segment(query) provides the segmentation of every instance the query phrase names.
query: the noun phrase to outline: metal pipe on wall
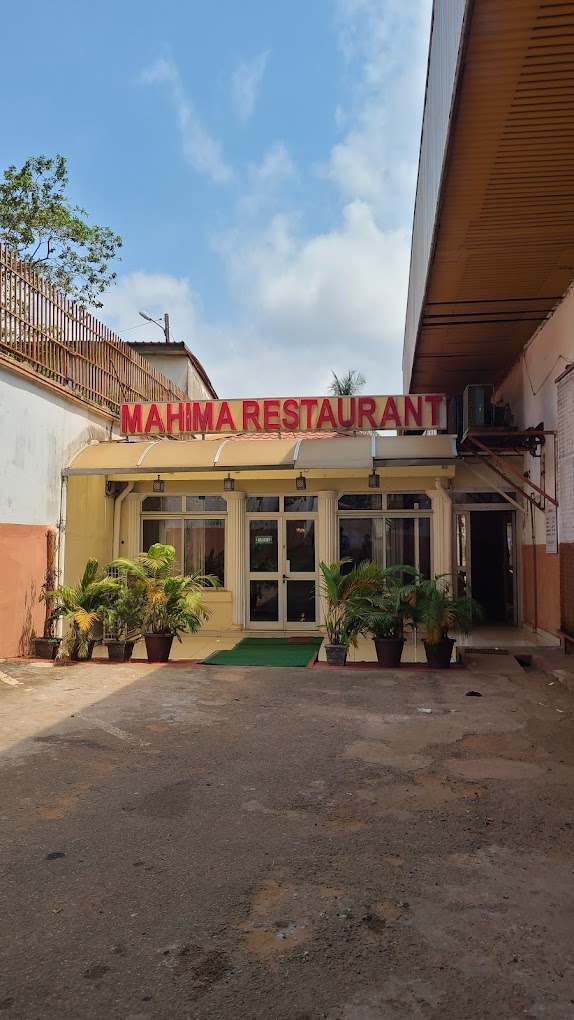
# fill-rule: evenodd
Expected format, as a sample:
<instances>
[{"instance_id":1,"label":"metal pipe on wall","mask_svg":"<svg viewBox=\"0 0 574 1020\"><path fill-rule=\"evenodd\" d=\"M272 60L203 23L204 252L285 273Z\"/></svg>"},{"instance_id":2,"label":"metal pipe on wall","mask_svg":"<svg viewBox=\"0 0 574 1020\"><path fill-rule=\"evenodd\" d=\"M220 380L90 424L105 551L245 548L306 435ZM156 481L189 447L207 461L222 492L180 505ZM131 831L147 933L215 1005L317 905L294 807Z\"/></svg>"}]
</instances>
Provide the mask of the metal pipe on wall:
<instances>
[{"instance_id":1,"label":"metal pipe on wall","mask_svg":"<svg viewBox=\"0 0 574 1020\"><path fill-rule=\"evenodd\" d=\"M67 477L62 475L61 480L60 503L60 511L58 525L57 566L57 585L63 584L63 577L65 557L65 544L67 501ZM61 616L57 622L57 637L63 638L63 619Z\"/></svg>"},{"instance_id":2,"label":"metal pipe on wall","mask_svg":"<svg viewBox=\"0 0 574 1020\"><path fill-rule=\"evenodd\" d=\"M116 497L114 505L113 530L112 543L112 558L115 559L119 556L120 548L120 529L121 507L123 502L126 497L134 488L134 482L129 482L124 490Z\"/></svg>"}]
</instances>

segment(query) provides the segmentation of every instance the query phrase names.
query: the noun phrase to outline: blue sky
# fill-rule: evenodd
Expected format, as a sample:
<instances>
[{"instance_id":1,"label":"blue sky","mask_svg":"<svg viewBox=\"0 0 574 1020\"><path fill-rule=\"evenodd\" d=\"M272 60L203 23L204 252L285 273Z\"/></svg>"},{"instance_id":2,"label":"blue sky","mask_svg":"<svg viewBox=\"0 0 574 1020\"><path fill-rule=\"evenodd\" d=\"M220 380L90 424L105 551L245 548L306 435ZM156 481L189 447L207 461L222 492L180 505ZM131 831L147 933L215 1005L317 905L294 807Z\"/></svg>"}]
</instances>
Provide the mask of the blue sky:
<instances>
[{"instance_id":1,"label":"blue sky","mask_svg":"<svg viewBox=\"0 0 574 1020\"><path fill-rule=\"evenodd\" d=\"M68 158L72 196L99 223L113 227L125 239L117 282L98 313L126 339L162 339L158 328L140 323L139 308L155 316L169 310L174 338L189 343L222 396L310 394L324 392L332 370L361 369L370 392L402 392L400 365L412 217L430 20L430 0L185 0L99 2L97 6L34 0L4 10L3 96L2 166L22 163L29 155L62 153Z\"/></svg>"}]
</instances>

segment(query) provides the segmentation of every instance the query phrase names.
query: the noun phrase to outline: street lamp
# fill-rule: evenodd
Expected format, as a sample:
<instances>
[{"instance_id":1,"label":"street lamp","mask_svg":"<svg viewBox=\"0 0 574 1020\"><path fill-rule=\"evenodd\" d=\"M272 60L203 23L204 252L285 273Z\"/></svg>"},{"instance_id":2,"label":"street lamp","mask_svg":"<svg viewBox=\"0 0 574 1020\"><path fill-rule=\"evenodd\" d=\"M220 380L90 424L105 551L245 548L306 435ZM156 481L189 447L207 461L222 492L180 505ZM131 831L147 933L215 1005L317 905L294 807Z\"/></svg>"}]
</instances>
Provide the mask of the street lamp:
<instances>
[{"instance_id":1,"label":"street lamp","mask_svg":"<svg viewBox=\"0 0 574 1020\"><path fill-rule=\"evenodd\" d=\"M158 325L164 333L166 343L170 342L169 314L165 313L163 317L163 322L160 321L153 318L143 311L139 311L139 315L144 319Z\"/></svg>"}]
</instances>

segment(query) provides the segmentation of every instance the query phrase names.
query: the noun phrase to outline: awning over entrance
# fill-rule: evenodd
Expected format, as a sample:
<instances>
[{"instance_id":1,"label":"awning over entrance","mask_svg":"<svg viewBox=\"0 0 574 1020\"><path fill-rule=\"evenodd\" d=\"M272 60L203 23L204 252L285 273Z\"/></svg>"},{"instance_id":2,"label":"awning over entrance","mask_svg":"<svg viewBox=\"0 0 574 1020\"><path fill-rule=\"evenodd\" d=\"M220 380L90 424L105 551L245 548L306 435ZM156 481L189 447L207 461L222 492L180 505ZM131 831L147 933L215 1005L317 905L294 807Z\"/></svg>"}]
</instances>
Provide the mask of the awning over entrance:
<instances>
[{"instance_id":1,"label":"awning over entrance","mask_svg":"<svg viewBox=\"0 0 574 1020\"><path fill-rule=\"evenodd\" d=\"M214 439L181 441L157 440L150 442L112 442L91 444L78 452L64 472L66 476L85 475L99 475L124 478L144 478L151 475L194 475L217 472L224 475L230 472L286 471L327 472L334 475L364 469L406 466L433 466L433 472L453 465L456 458L456 446L454 438L446 435L412 436L381 436L359 435L328 438L276 439Z\"/></svg>"}]
</instances>

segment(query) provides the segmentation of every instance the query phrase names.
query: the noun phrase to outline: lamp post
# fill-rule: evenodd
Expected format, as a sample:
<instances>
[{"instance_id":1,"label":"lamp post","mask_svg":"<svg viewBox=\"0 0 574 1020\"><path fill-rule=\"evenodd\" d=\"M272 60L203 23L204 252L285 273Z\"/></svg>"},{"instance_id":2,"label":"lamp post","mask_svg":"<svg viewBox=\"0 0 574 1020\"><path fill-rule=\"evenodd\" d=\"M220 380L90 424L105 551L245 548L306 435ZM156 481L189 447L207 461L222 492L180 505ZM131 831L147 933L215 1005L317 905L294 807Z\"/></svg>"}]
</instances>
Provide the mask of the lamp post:
<instances>
[{"instance_id":1,"label":"lamp post","mask_svg":"<svg viewBox=\"0 0 574 1020\"><path fill-rule=\"evenodd\" d=\"M139 311L139 315L144 319L158 325L164 333L166 343L171 343L169 321L169 314L165 313L163 317L163 323L159 320L153 318L143 311Z\"/></svg>"}]
</instances>

